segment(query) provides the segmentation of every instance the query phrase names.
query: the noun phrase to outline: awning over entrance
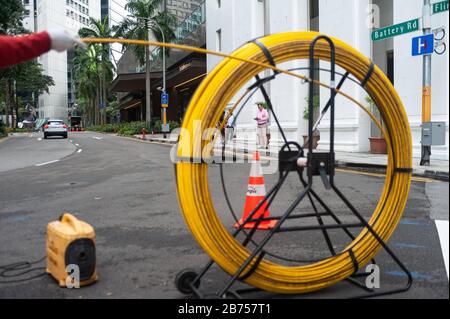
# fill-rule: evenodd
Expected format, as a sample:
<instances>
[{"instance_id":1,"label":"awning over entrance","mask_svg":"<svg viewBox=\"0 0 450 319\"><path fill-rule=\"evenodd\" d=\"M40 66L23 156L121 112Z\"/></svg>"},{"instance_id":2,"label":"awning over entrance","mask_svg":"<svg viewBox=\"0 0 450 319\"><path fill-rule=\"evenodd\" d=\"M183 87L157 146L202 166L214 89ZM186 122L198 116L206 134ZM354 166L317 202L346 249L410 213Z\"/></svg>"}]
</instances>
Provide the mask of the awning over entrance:
<instances>
[{"instance_id":1,"label":"awning over entrance","mask_svg":"<svg viewBox=\"0 0 450 319\"><path fill-rule=\"evenodd\" d=\"M111 91L114 92L132 92L145 91L145 78L146 74L145 73L140 73L120 74L115 78L112 84ZM149 75L151 75L151 81L159 80L162 76L162 72L153 72Z\"/></svg>"},{"instance_id":2,"label":"awning over entrance","mask_svg":"<svg viewBox=\"0 0 450 319\"><path fill-rule=\"evenodd\" d=\"M169 120L180 121L183 117L192 95L200 83L206 75L206 61L204 57L200 57L195 55L191 55L185 59L171 66L166 74L166 91L170 97L167 112L167 116ZM120 94L120 107L123 121L132 121L145 119L146 112L145 91L145 73L129 73L127 74L119 74L113 82L112 91L120 93L129 93L127 94ZM163 85L162 72L151 72L151 95L152 117L157 119L161 117L161 89Z\"/></svg>"}]
</instances>

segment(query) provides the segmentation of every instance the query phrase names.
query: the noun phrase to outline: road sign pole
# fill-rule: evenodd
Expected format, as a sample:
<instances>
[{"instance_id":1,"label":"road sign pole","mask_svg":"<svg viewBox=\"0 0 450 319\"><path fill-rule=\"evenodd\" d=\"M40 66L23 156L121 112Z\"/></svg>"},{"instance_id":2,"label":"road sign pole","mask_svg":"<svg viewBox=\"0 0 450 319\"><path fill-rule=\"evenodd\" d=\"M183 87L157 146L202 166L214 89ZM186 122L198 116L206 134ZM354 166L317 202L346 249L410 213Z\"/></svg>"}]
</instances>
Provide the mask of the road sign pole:
<instances>
[{"instance_id":1,"label":"road sign pole","mask_svg":"<svg viewBox=\"0 0 450 319\"><path fill-rule=\"evenodd\" d=\"M432 89L431 85L432 77L432 54L425 54L423 57L423 81L422 102L422 130L423 128L423 124L431 122L431 106ZM432 12L431 7L430 0L424 0L423 15L423 34L426 35L432 34L431 23L431 16ZM431 150L431 146L425 146L422 141L421 154L421 166L430 166Z\"/></svg>"},{"instance_id":2,"label":"road sign pole","mask_svg":"<svg viewBox=\"0 0 450 319\"><path fill-rule=\"evenodd\" d=\"M167 122L166 108L163 108L163 123L164 127L166 126ZM167 136L165 131L162 133L164 133L163 137L166 138Z\"/></svg>"},{"instance_id":3,"label":"road sign pole","mask_svg":"<svg viewBox=\"0 0 450 319\"><path fill-rule=\"evenodd\" d=\"M161 96L162 116L162 120L163 124L162 125L163 137L166 138L167 136L168 129L167 126L167 111L166 113L167 108L169 105L169 96L164 90Z\"/></svg>"}]
</instances>

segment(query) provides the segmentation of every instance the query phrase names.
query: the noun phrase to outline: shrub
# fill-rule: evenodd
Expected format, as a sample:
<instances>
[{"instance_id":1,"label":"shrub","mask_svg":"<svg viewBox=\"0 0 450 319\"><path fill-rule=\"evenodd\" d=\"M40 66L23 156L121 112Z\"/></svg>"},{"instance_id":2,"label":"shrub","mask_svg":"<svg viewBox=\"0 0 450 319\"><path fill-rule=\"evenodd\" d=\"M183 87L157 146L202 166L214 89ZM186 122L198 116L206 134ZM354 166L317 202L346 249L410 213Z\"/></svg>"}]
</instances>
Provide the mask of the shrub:
<instances>
[{"instance_id":1,"label":"shrub","mask_svg":"<svg viewBox=\"0 0 450 319\"><path fill-rule=\"evenodd\" d=\"M125 123L111 124L92 126L88 127L87 130L96 132L111 133L115 133L121 135L129 136L141 134L144 127L148 132L152 132L152 128L154 133L161 133L162 127L161 128L162 120L155 120L150 127L144 122L133 122ZM175 121L169 121L170 129L172 130L180 127L179 123Z\"/></svg>"},{"instance_id":2,"label":"shrub","mask_svg":"<svg viewBox=\"0 0 450 319\"><path fill-rule=\"evenodd\" d=\"M6 128L5 131L7 133L25 133L29 131L29 129L25 128Z\"/></svg>"}]
</instances>

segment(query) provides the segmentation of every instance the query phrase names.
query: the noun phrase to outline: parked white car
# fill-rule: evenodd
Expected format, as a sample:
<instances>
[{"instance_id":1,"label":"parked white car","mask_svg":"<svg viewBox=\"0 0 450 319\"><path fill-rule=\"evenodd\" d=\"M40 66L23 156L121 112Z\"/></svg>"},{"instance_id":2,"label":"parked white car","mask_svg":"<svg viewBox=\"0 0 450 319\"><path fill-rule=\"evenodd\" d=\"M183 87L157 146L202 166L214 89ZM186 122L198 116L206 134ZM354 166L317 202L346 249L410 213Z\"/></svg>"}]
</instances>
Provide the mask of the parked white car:
<instances>
[{"instance_id":1,"label":"parked white car","mask_svg":"<svg viewBox=\"0 0 450 319\"><path fill-rule=\"evenodd\" d=\"M68 125L63 122L65 121L54 119L56 120L48 120L46 124L44 125L43 129L44 135L44 139L46 139L50 136L60 136L64 138L68 138Z\"/></svg>"}]
</instances>

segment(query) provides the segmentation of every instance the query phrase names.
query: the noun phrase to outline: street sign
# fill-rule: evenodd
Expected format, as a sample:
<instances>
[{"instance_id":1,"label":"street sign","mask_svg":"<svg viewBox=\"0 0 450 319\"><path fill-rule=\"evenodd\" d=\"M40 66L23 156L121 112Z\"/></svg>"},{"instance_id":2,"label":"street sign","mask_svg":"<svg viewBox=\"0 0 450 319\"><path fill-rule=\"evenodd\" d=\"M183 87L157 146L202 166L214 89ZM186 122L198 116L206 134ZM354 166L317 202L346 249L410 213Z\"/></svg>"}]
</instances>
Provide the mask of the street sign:
<instances>
[{"instance_id":1,"label":"street sign","mask_svg":"<svg viewBox=\"0 0 450 319\"><path fill-rule=\"evenodd\" d=\"M432 5L433 9L433 14L443 13L441 12L449 11L449 1L447 0L448 1L444 1L436 3Z\"/></svg>"},{"instance_id":2,"label":"street sign","mask_svg":"<svg viewBox=\"0 0 450 319\"><path fill-rule=\"evenodd\" d=\"M167 108L169 104L169 94L165 93L162 93L161 98L161 107L163 108Z\"/></svg>"},{"instance_id":3,"label":"street sign","mask_svg":"<svg viewBox=\"0 0 450 319\"><path fill-rule=\"evenodd\" d=\"M161 125L162 129L162 132L165 133L170 133L170 124L163 124Z\"/></svg>"},{"instance_id":4,"label":"street sign","mask_svg":"<svg viewBox=\"0 0 450 319\"><path fill-rule=\"evenodd\" d=\"M434 34L431 34L423 36L412 38L412 55L414 56L418 56L422 55L431 54L434 52Z\"/></svg>"},{"instance_id":5,"label":"street sign","mask_svg":"<svg viewBox=\"0 0 450 319\"><path fill-rule=\"evenodd\" d=\"M379 41L383 40L408 33L416 31L418 31L420 27L419 24L419 19L415 19L406 22L387 27L375 30L372 34L372 40L375 41Z\"/></svg>"}]
</instances>

